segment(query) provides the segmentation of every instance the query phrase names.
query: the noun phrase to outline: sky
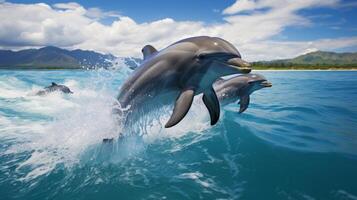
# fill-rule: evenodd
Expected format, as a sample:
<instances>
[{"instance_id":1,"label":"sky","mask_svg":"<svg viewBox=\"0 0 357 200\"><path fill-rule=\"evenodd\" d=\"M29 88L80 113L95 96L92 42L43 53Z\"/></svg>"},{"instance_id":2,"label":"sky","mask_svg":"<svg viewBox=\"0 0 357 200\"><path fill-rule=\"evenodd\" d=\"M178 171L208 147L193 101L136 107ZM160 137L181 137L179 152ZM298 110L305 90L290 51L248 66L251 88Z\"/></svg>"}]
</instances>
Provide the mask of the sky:
<instances>
[{"instance_id":1,"label":"sky","mask_svg":"<svg viewBox=\"0 0 357 200\"><path fill-rule=\"evenodd\" d=\"M117 56L130 56L141 57L141 48L147 44L151 44L159 50L178 40L189 37L203 35L220 37L230 42L237 47L243 58L249 61L268 60L288 58L317 50L343 52L357 52L357 0L169 0L142 0L103 0L99 1L89 0L65 1L43 0L0 0L0 49L6 49L17 50L29 48L38 48L50 45L68 49L84 49L113 54Z\"/></svg>"}]
</instances>

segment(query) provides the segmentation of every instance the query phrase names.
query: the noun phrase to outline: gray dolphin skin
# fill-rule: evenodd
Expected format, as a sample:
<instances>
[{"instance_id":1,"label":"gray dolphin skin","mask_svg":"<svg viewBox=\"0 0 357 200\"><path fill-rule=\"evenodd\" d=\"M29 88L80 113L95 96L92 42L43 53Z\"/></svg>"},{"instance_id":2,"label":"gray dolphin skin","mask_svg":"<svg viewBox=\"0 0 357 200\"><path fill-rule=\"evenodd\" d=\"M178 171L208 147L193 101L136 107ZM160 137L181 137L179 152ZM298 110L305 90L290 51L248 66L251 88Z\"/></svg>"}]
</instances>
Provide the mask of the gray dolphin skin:
<instances>
[{"instance_id":1,"label":"gray dolphin skin","mask_svg":"<svg viewBox=\"0 0 357 200\"><path fill-rule=\"evenodd\" d=\"M241 55L233 45L226 41L217 37L199 36L181 40L159 51L150 45L146 45L142 50L144 57L142 65L135 70L130 78L128 78L121 88L117 98L122 108L129 108L126 112L126 116L139 116L154 109L167 105L175 105L170 118L164 127L167 128L174 126L182 120L190 109L194 96L203 92L203 101L209 112L211 120L211 126L218 122L220 112L220 108L218 99L212 85L219 77L235 74L245 74L251 71L250 64L241 59ZM125 123L129 123L127 119Z\"/></svg>"},{"instance_id":2,"label":"gray dolphin skin","mask_svg":"<svg viewBox=\"0 0 357 200\"><path fill-rule=\"evenodd\" d=\"M250 100L250 95L255 91L268 87L272 87L272 85L264 76L257 74L245 74L230 78L226 80L220 79L214 83L214 89L221 104L221 105L225 105L237 102L239 98L240 109L239 114L243 112L248 108Z\"/></svg>"},{"instance_id":3,"label":"gray dolphin skin","mask_svg":"<svg viewBox=\"0 0 357 200\"><path fill-rule=\"evenodd\" d=\"M45 95L52 92L59 91L64 93L68 93L72 94L73 93L67 86L54 83L53 81L52 84L49 86L48 86L36 93L36 95L41 95L39 96Z\"/></svg>"}]
</instances>

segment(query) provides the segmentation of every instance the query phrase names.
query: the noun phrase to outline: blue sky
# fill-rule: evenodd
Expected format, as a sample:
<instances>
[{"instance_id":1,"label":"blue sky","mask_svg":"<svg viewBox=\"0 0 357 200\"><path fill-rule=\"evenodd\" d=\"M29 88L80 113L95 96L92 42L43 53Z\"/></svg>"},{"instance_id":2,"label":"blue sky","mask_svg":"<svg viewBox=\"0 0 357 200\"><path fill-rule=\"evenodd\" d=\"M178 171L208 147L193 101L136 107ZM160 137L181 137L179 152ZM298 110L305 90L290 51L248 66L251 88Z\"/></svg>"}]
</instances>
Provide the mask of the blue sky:
<instances>
[{"instance_id":1,"label":"blue sky","mask_svg":"<svg viewBox=\"0 0 357 200\"><path fill-rule=\"evenodd\" d=\"M248 60L274 59L290 57L311 51L319 50L340 51L357 51L357 22L357 1L347 0L306 0L302 1L276 0L212 0L208 1L200 0L190 0L171 1L157 0L151 1L123 0L117 1L113 0L91 1L93 0L61 1L45 0L41 1L21 0L10 0L3 3L2 11L8 11L13 16L7 20L13 21L14 27L9 23L0 23L0 27L13 32L0 34L0 47L4 49L19 49L29 47L39 47L49 45L54 45L66 48L84 48L117 55L130 56L128 55L139 56L140 47L148 43L153 44L160 48L164 47L178 39L198 35L209 35L222 37L236 45L243 55L247 54ZM36 28L25 29L27 24L31 21ZM13 34L18 35L18 40L5 38ZM15 24L24 24L24 27L15 27ZM75 18L68 24L64 22ZM58 33L62 31L62 36Z\"/></svg>"},{"instance_id":2,"label":"blue sky","mask_svg":"<svg viewBox=\"0 0 357 200\"><path fill-rule=\"evenodd\" d=\"M289 39L303 40L307 40L323 38L332 38L353 36L357 36L357 25L356 21L357 17L357 0L355 6L350 6L346 3L346 7L330 8L323 8L307 9L300 12L301 14L309 17L312 21L313 25L305 27L293 28L295 27L290 27L281 33L289 37Z\"/></svg>"},{"instance_id":3,"label":"blue sky","mask_svg":"<svg viewBox=\"0 0 357 200\"><path fill-rule=\"evenodd\" d=\"M98 7L107 10L114 10L124 15L129 16L139 22L143 22L157 20L168 17L173 18L176 20L197 20L209 22L221 21L221 13L216 10L222 11L222 10L235 2L234 0L211 0L207 1L203 0L177 0L173 1L169 0L156 0L152 1L142 0L103 0L99 1L89 0L77 0L76 2L86 7ZM48 0L39 1L23 0L11 0L8 2L25 3L38 3L43 2L49 4L74 2L73 0L62 1Z\"/></svg>"}]
</instances>

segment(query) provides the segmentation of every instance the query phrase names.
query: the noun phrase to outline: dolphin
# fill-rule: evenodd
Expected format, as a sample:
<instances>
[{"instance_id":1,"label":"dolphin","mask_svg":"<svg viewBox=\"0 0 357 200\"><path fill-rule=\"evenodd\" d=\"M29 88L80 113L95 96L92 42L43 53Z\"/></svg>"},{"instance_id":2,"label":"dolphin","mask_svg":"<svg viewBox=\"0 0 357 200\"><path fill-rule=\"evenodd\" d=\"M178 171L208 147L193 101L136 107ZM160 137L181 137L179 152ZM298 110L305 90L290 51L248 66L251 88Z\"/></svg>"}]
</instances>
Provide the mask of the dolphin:
<instances>
[{"instance_id":1,"label":"dolphin","mask_svg":"<svg viewBox=\"0 0 357 200\"><path fill-rule=\"evenodd\" d=\"M73 93L68 87L64 85L60 85L53 82L52 83L51 85L44 88L44 89L37 92L36 95L41 95L39 96L45 95L52 92L59 91L64 93L68 93L72 94Z\"/></svg>"},{"instance_id":2,"label":"dolphin","mask_svg":"<svg viewBox=\"0 0 357 200\"><path fill-rule=\"evenodd\" d=\"M211 125L216 124L219 118L220 112L220 108L218 99L212 85L219 77L234 74L245 74L251 71L250 64L242 59L240 54L236 48L230 43L223 39L216 37L200 36L185 39L178 41L159 51L150 45L146 45L142 50L144 59L143 62L124 83L121 88L117 97L120 106L126 110L125 124L130 123L127 116L139 116L154 109L167 105L175 105L170 118L164 128L172 127L181 121L190 109L194 96L203 92L203 101L209 112L211 120Z\"/></svg>"},{"instance_id":3,"label":"dolphin","mask_svg":"<svg viewBox=\"0 0 357 200\"><path fill-rule=\"evenodd\" d=\"M235 76L225 80L225 79L221 78L214 83L214 89L221 104L225 105L236 102L240 99L240 108L239 113L243 112L248 108L250 100L250 95L255 91L268 87L272 87L272 84L263 76L259 74L245 74L243 75Z\"/></svg>"}]
</instances>

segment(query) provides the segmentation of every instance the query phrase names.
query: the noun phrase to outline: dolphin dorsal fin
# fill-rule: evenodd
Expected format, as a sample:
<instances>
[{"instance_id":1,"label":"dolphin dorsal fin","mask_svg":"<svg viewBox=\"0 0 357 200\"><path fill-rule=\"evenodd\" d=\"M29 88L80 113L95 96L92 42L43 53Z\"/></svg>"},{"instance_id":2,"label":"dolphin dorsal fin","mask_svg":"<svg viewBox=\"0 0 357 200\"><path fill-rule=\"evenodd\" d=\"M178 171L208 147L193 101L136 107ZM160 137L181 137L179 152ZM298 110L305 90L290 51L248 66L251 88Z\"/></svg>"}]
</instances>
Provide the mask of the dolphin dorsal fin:
<instances>
[{"instance_id":1,"label":"dolphin dorsal fin","mask_svg":"<svg viewBox=\"0 0 357 200\"><path fill-rule=\"evenodd\" d=\"M145 60L153 54L157 52L157 51L154 47L150 45L147 45L142 48L143 58Z\"/></svg>"},{"instance_id":2,"label":"dolphin dorsal fin","mask_svg":"<svg viewBox=\"0 0 357 200\"><path fill-rule=\"evenodd\" d=\"M56 86L57 84L54 82L52 82L52 86Z\"/></svg>"}]
</instances>

